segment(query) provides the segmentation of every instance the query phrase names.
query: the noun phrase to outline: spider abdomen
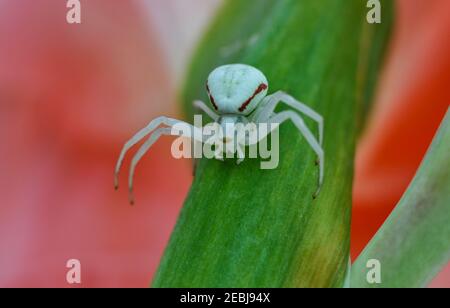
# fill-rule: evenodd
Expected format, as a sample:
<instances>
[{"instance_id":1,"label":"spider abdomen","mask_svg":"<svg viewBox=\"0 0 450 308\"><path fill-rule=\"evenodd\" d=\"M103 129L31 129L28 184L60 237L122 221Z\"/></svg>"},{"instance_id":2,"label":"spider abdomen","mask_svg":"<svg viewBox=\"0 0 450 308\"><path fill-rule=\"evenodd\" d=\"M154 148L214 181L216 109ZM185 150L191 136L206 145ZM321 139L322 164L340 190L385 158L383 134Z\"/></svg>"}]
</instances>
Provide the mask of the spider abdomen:
<instances>
[{"instance_id":1,"label":"spider abdomen","mask_svg":"<svg viewBox=\"0 0 450 308\"><path fill-rule=\"evenodd\" d=\"M230 114L247 115L251 113L262 99L267 95L268 87L268 83L267 79L262 72L252 66L241 64L232 64L218 67L209 75L206 86L211 103L216 110L222 114Z\"/></svg>"}]
</instances>

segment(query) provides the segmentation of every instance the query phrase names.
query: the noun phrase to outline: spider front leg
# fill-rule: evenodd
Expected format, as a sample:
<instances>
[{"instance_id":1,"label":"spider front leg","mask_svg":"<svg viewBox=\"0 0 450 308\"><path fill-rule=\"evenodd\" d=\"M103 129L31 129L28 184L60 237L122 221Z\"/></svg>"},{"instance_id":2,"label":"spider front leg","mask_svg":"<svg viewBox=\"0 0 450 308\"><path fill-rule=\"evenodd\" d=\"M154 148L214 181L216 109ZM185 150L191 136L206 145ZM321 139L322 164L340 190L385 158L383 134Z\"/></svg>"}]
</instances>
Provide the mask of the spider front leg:
<instances>
[{"instance_id":1,"label":"spider front leg","mask_svg":"<svg viewBox=\"0 0 450 308\"><path fill-rule=\"evenodd\" d=\"M125 154L133 145L137 144L140 140L151 132L152 132L150 136L144 144L139 149L132 159L129 176L129 181L130 203L134 204L133 189L133 180L136 166L143 156L158 139L163 135L169 135L190 137L203 142L203 136L201 130L185 122L164 117L160 117L151 122L148 126L139 132L125 144L116 166L115 175L115 187L118 188L118 176ZM158 128L154 130L157 127L162 124L169 126L173 126L177 124L182 124L189 128L191 133L186 135L183 130L175 131L171 128Z\"/></svg>"},{"instance_id":2,"label":"spider front leg","mask_svg":"<svg viewBox=\"0 0 450 308\"><path fill-rule=\"evenodd\" d=\"M280 125L284 122L291 120L296 127L305 138L309 144L316 153L319 159L319 181L318 188L316 192L312 197L316 198L320 191L323 183L324 171L324 152L321 146L309 129L305 124L302 118L296 113L292 111L285 111L274 115L269 119L269 123L279 123Z\"/></svg>"},{"instance_id":3,"label":"spider front leg","mask_svg":"<svg viewBox=\"0 0 450 308\"><path fill-rule=\"evenodd\" d=\"M163 135L171 135L171 128L157 128L151 135L148 139L139 149L133 157L132 160L129 172L129 177L128 181L129 187L129 200L130 204L134 205L133 182L136 167L139 162L145 154L156 141Z\"/></svg>"},{"instance_id":4,"label":"spider front leg","mask_svg":"<svg viewBox=\"0 0 450 308\"><path fill-rule=\"evenodd\" d=\"M129 140L125 144L121 151L119 158L116 164L114 175L114 184L116 191L118 188L118 180L119 172L123 162L125 156L128 151L135 145L154 130L161 125L171 126L175 124L180 122L180 121L163 116L161 116L151 121L146 127L142 129L137 133Z\"/></svg>"}]
</instances>

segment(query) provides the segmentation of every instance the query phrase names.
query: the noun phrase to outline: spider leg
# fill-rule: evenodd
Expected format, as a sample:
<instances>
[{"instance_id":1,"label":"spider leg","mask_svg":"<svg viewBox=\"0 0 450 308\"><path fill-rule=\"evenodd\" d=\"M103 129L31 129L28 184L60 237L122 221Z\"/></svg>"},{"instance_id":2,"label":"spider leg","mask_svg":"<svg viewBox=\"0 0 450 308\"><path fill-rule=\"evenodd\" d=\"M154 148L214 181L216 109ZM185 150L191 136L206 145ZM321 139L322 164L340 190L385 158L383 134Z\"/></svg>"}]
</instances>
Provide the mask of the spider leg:
<instances>
[{"instance_id":1,"label":"spider leg","mask_svg":"<svg viewBox=\"0 0 450 308\"><path fill-rule=\"evenodd\" d=\"M119 158L116 164L114 176L114 181L115 189L118 190L118 182L119 172L126 154L130 149L146 136L154 130L159 126L163 124L167 126L171 126L175 124L180 122L180 121L166 117L162 116L151 121L146 127L142 129L137 133L129 140L125 144L121 151Z\"/></svg>"},{"instance_id":2,"label":"spider leg","mask_svg":"<svg viewBox=\"0 0 450 308\"><path fill-rule=\"evenodd\" d=\"M208 115L214 122L217 122L219 118L219 114L218 116L213 110L208 107L208 105L204 103L205 102L199 100L195 100L193 103L194 108L198 109L202 111ZM198 162L198 158L193 157L192 160L192 174L195 178Z\"/></svg>"},{"instance_id":3,"label":"spider leg","mask_svg":"<svg viewBox=\"0 0 450 308\"><path fill-rule=\"evenodd\" d=\"M281 124L286 121L291 120L300 132L306 139L312 148L316 153L319 159L319 185L318 189L314 195L314 199L319 193L323 183L324 171L324 152L321 146L316 139L309 129L305 124L302 118L296 113L292 111L285 111L274 115L273 117L268 120L272 123L277 123Z\"/></svg>"},{"instance_id":4,"label":"spider leg","mask_svg":"<svg viewBox=\"0 0 450 308\"><path fill-rule=\"evenodd\" d=\"M319 143L322 147L323 141L323 129L324 131L323 117L311 108L305 104L297 100L290 95L281 91L279 91L267 97L262 103L260 109L255 115L257 117L255 120L260 122L267 121L274 113L276 106L281 103L284 103L299 112L302 113L311 118L318 123L319 131Z\"/></svg>"},{"instance_id":5,"label":"spider leg","mask_svg":"<svg viewBox=\"0 0 450 308\"><path fill-rule=\"evenodd\" d=\"M175 132L170 128L157 128L139 149L134 156L131 163L129 174L129 199L131 204L134 204L133 185L133 181L136 167L139 162L142 158L156 141L163 135L179 135L184 136L182 132ZM185 123L195 130L196 128L189 124ZM196 139L196 136L194 132L192 138ZM181 121L176 121L179 123L184 123ZM190 137L192 136L188 135L184 137ZM203 142L203 138L199 141Z\"/></svg>"},{"instance_id":6,"label":"spider leg","mask_svg":"<svg viewBox=\"0 0 450 308\"><path fill-rule=\"evenodd\" d=\"M237 149L237 156L238 158L236 162L238 165L243 162L245 158L245 154L241 144L237 144L236 151Z\"/></svg>"},{"instance_id":7,"label":"spider leg","mask_svg":"<svg viewBox=\"0 0 450 308\"><path fill-rule=\"evenodd\" d=\"M129 174L129 198L130 204L134 204L133 184L133 180L135 172L136 167L139 162L145 154L156 141L163 135L171 135L171 128L157 128L151 135L148 139L139 149L134 156L132 160L130 169Z\"/></svg>"},{"instance_id":8,"label":"spider leg","mask_svg":"<svg viewBox=\"0 0 450 308\"><path fill-rule=\"evenodd\" d=\"M225 161L224 151L223 150L225 149L217 147L219 148L215 149L214 154L214 158L221 161Z\"/></svg>"},{"instance_id":9,"label":"spider leg","mask_svg":"<svg viewBox=\"0 0 450 308\"><path fill-rule=\"evenodd\" d=\"M216 122L218 121L219 117L216 113L207 106L203 101L197 100L193 102L193 104L195 108L197 108L203 111L204 112L212 119Z\"/></svg>"},{"instance_id":10,"label":"spider leg","mask_svg":"<svg viewBox=\"0 0 450 308\"><path fill-rule=\"evenodd\" d=\"M249 146L257 144L262 140L272 133L273 131L279 127L279 123L271 122L270 123L264 122L254 122L256 125L260 124L264 124L269 125L266 130L261 131L259 127L257 126L256 131L251 131L250 134L246 135L244 141L243 145L245 146Z\"/></svg>"}]
</instances>

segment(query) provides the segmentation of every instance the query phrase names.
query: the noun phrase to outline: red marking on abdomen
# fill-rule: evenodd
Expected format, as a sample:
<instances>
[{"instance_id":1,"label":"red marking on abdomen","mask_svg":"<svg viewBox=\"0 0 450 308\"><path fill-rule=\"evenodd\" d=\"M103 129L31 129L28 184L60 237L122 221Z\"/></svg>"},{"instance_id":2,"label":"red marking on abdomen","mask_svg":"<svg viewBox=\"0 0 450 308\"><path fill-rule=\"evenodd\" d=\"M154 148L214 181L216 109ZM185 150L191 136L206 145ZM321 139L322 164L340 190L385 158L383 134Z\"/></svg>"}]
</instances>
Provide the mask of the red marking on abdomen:
<instances>
[{"instance_id":1,"label":"red marking on abdomen","mask_svg":"<svg viewBox=\"0 0 450 308\"><path fill-rule=\"evenodd\" d=\"M256 96L257 95L268 87L266 84L263 83L258 86L258 87L255 91L253 95L247 100L246 100L238 110L241 112L245 111L245 110L250 103Z\"/></svg>"},{"instance_id":2,"label":"red marking on abdomen","mask_svg":"<svg viewBox=\"0 0 450 308\"><path fill-rule=\"evenodd\" d=\"M206 88L211 102L213 106L216 110L218 110L218 106L217 106L213 97L210 92L210 90L208 84L206 84Z\"/></svg>"}]
</instances>

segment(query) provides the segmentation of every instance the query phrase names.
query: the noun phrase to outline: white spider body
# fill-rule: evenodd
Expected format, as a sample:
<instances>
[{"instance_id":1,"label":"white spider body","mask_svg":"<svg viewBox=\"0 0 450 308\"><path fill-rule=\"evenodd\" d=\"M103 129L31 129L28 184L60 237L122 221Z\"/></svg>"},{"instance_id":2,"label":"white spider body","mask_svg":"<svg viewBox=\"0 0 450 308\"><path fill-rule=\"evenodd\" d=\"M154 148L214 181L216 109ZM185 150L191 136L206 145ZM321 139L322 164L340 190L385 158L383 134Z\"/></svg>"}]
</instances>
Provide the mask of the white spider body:
<instances>
[{"instance_id":1,"label":"white spider body","mask_svg":"<svg viewBox=\"0 0 450 308\"><path fill-rule=\"evenodd\" d=\"M245 123L244 120L245 119L243 116L225 115L219 117L218 122L220 124L224 140L223 139L224 143L228 143L234 141L234 140L236 136L237 132L235 128L235 124L240 123Z\"/></svg>"},{"instance_id":2,"label":"white spider body","mask_svg":"<svg viewBox=\"0 0 450 308\"><path fill-rule=\"evenodd\" d=\"M247 65L239 64L226 65L221 66L212 71L207 80L206 88L214 109L220 114L243 115L249 115L256 107L261 100L266 96L268 89L268 83L267 79L262 72L255 68Z\"/></svg>"},{"instance_id":3,"label":"white spider body","mask_svg":"<svg viewBox=\"0 0 450 308\"><path fill-rule=\"evenodd\" d=\"M148 138L132 159L129 177L130 203L134 202L133 193L133 179L136 166L142 157L157 140L161 135L179 135L192 138L196 141L204 143L219 142L225 144L234 143L233 152L237 154L237 163L243 162L245 154L244 147L257 143L265 138L271 131L259 132L261 131L251 132L257 139L247 137L239 139L236 124L269 124L272 131L280 124L287 121L291 121L305 138L318 157L319 171L319 186L315 196L320 192L324 175L324 153L322 148L323 134L323 120L322 116L306 105L298 101L290 95L280 91L267 96L268 86L268 81L262 72L255 68L244 64L232 64L219 67L212 71L207 80L206 87L214 112L203 101L195 101L194 106L209 115L222 129L221 140L217 138L212 140L211 136L205 136L199 128L178 120L165 117L158 117L141 130L126 143L121 152L115 170L115 186L118 187L118 175L126 152L149 134ZM317 139L304 122L302 114L311 118L318 123L318 137ZM189 125L194 133L188 135L170 128L177 124ZM280 103L284 103L292 109L275 114L275 108ZM229 152L227 148L223 147L222 152ZM221 159L221 154L215 157Z\"/></svg>"}]
</instances>

